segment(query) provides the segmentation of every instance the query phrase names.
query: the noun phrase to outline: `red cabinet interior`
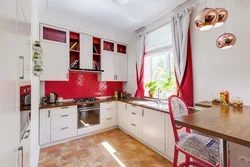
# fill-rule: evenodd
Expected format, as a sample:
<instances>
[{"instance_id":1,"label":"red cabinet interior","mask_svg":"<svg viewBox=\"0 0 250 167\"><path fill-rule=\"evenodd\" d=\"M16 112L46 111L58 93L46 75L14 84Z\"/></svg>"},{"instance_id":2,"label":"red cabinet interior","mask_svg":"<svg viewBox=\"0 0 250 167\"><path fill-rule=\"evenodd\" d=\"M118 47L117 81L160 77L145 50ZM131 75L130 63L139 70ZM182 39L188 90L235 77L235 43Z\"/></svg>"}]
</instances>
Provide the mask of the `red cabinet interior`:
<instances>
[{"instance_id":1,"label":"red cabinet interior","mask_svg":"<svg viewBox=\"0 0 250 167\"><path fill-rule=\"evenodd\" d=\"M104 41L103 46L104 44L103 48L104 50L114 52L114 43L106 41Z\"/></svg>"},{"instance_id":2,"label":"red cabinet interior","mask_svg":"<svg viewBox=\"0 0 250 167\"><path fill-rule=\"evenodd\" d=\"M93 37L93 65L95 69L100 70L101 70L101 39L99 38Z\"/></svg>"},{"instance_id":3,"label":"red cabinet interior","mask_svg":"<svg viewBox=\"0 0 250 167\"><path fill-rule=\"evenodd\" d=\"M70 43L69 47L70 55L70 66L74 61L78 60L79 63L80 59L80 35L79 33L71 32L70 33Z\"/></svg>"},{"instance_id":4,"label":"red cabinet interior","mask_svg":"<svg viewBox=\"0 0 250 167\"><path fill-rule=\"evenodd\" d=\"M126 45L117 44L117 53L127 54L126 53Z\"/></svg>"},{"instance_id":5,"label":"red cabinet interior","mask_svg":"<svg viewBox=\"0 0 250 167\"><path fill-rule=\"evenodd\" d=\"M54 41L56 42L67 43L67 33L64 31L59 30L46 27L43 27L43 39L48 40Z\"/></svg>"}]
</instances>

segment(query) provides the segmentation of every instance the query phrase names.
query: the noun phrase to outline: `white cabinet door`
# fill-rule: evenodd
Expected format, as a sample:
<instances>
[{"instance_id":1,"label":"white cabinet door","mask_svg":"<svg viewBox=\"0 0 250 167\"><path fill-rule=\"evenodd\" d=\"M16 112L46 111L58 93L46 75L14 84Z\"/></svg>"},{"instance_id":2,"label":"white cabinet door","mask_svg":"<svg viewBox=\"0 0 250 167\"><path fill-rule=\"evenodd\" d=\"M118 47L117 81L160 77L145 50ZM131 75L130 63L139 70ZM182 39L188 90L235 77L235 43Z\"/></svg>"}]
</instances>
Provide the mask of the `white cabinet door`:
<instances>
[{"instance_id":1,"label":"white cabinet door","mask_svg":"<svg viewBox=\"0 0 250 167\"><path fill-rule=\"evenodd\" d=\"M50 143L51 139L51 118L50 109L40 109L40 145L41 145L45 144Z\"/></svg>"},{"instance_id":2,"label":"white cabinet door","mask_svg":"<svg viewBox=\"0 0 250 167\"><path fill-rule=\"evenodd\" d=\"M128 58L126 54L116 54L115 58L116 60L116 73L115 71L116 79L115 77L116 81L127 81L128 79L127 80L128 74L128 63L127 65Z\"/></svg>"},{"instance_id":3,"label":"white cabinet door","mask_svg":"<svg viewBox=\"0 0 250 167\"><path fill-rule=\"evenodd\" d=\"M128 117L127 104L122 102L118 102L118 126L125 130L128 130Z\"/></svg>"},{"instance_id":4,"label":"white cabinet door","mask_svg":"<svg viewBox=\"0 0 250 167\"><path fill-rule=\"evenodd\" d=\"M165 153L165 114L157 111L146 109L144 109L143 116L143 141L155 148L163 153Z\"/></svg>"},{"instance_id":5,"label":"white cabinet door","mask_svg":"<svg viewBox=\"0 0 250 167\"><path fill-rule=\"evenodd\" d=\"M30 167L30 152L31 142L31 138L30 125L29 125L26 130L26 134L25 132L23 139L21 141L21 145L23 148L23 166L26 167Z\"/></svg>"},{"instance_id":6,"label":"white cabinet door","mask_svg":"<svg viewBox=\"0 0 250 167\"><path fill-rule=\"evenodd\" d=\"M110 52L103 52L101 56L101 66L102 70L103 70L105 71L100 74L99 73L98 80L101 81L114 81L115 79L115 54Z\"/></svg>"},{"instance_id":7,"label":"white cabinet door","mask_svg":"<svg viewBox=\"0 0 250 167\"><path fill-rule=\"evenodd\" d=\"M40 77L40 80L43 81L68 81L68 77L69 57L69 50L68 45L63 45L55 43L45 42L41 42L42 51L43 61L43 72Z\"/></svg>"},{"instance_id":8,"label":"white cabinet door","mask_svg":"<svg viewBox=\"0 0 250 167\"><path fill-rule=\"evenodd\" d=\"M93 69L93 36L92 36L85 34L80 34L80 68L85 69Z\"/></svg>"},{"instance_id":9,"label":"white cabinet door","mask_svg":"<svg viewBox=\"0 0 250 167\"><path fill-rule=\"evenodd\" d=\"M30 5L30 0L24 1L23 0L18 2L20 2L18 9L18 54L20 58L20 79L23 80L30 80L31 72L31 25L29 21L28 23L28 19L30 20L29 15L25 15L25 13L29 13L30 11L30 6L26 6L26 5ZM26 3L28 4L23 4Z\"/></svg>"}]
</instances>

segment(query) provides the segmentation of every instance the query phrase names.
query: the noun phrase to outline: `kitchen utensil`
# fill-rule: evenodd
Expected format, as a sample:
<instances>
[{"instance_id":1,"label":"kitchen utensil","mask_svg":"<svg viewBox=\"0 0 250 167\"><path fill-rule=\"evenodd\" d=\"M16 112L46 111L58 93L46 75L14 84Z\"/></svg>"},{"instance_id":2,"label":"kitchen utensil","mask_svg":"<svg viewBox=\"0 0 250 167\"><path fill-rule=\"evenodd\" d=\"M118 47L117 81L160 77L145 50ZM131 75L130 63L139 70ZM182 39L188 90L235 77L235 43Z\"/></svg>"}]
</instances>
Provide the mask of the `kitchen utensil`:
<instances>
[{"instance_id":1,"label":"kitchen utensil","mask_svg":"<svg viewBox=\"0 0 250 167\"><path fill-rule=\"evenodd\" d=\"M52 92L52 93L49 94L49 103L51 104L55 104L57 101L58 96L57 93Z\"/></svg>"},{"instance_id":2,"label":"kitchen utensil","mask_svg":"<svg viewBox=\"0 0 250 167\"><path fill-rule=\"evenodd\" d=\"M60 103L64 102L63 101L63 97L58 97L58 98L57 102Z\"/></svg>"}]
</instances>

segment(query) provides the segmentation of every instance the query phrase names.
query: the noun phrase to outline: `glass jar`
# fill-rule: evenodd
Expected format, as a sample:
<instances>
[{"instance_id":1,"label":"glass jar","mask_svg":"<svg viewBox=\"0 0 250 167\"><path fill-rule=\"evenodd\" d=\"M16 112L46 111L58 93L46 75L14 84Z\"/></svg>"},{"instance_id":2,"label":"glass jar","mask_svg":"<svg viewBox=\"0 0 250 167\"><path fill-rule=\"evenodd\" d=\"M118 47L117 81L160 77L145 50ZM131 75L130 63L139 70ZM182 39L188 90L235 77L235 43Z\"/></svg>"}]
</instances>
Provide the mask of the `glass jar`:
<instances>
[{"instance_id":1,"label":"glass jar","mask_svg":"<svg viewBox=\"0 0 250 167\"><path fill-rule=\"evenodd\" d=\"M242 107L243 105L243 101L239 98L241 97L235 97L232 102L232 106L235 107Z\"/></svg>"},{"instance_id":2,"label":"glass jar","mask_svg":"<svg viewBox=\"0 0 250 167\"><path fill-rule=\"evenodd\" d=\"M219 93L213 93L212 96L212 103L215 104L220 104L220 97Z\"/></svg>"},{"instance_id":3,"label":"glass jar","mask_svg":"<svg viewBox=\"0 0 250 167\"><path fill-rule=\"evenodd\" d=\"M229 104L229 94L228 90L224 90L220 92L220 104L224 106L228 106Z\"/></svg>"}]
</instances>

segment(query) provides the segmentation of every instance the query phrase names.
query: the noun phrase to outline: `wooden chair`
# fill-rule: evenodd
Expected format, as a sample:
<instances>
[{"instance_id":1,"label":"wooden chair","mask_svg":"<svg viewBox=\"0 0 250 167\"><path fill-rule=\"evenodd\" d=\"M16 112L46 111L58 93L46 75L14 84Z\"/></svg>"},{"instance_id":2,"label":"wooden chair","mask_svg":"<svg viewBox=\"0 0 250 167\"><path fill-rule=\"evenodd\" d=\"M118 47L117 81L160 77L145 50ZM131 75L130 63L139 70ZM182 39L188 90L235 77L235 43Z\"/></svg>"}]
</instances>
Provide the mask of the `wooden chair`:
<instances>
[{"instance_id":1,"label":"wooden chair","mask_svg":"<svg viewBox=\"0 0 250 167\"><path fill-rule=\"evenodd\" d=\"M192 133L191 133L190 129L186 128L185 133L180 135L178 135L178 131L185 127L176 125L173 119L190 114L190 112L186 103L186 102L179 97L175 95L172 95L168 100L169 109L172 126L174 134L175 142L174 158L173 167L177 167L178 156L179 152L185 154L186 158L185 163L180 165L179 167L185 167L191 163L194 163L189 161L191 157L195 162L199 162L194 164L198 167L219 167L219 144L217 140L204 136Z\"/></svg>"}]
</instances>

